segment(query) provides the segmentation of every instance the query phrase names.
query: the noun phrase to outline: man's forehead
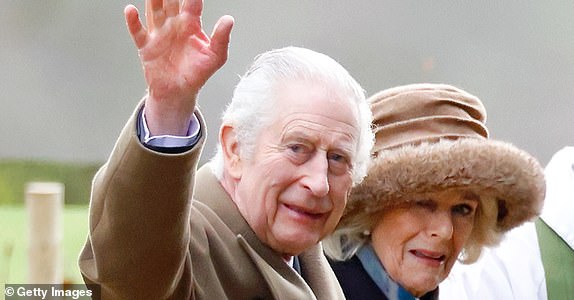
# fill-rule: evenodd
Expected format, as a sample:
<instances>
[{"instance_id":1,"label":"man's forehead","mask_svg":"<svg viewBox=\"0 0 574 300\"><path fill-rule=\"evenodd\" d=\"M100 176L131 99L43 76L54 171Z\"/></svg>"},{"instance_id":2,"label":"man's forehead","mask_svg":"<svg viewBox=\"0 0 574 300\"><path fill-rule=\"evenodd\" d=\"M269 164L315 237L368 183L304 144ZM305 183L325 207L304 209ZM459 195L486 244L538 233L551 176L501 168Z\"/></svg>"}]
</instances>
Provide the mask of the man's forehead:
<instances>
[{"instance_id":1,"label":"man's forehead","mask_svg":"<svg viewBox=\"0 0 574 300\"><path fill-rule=\"evenodd\" d=\"M291 114L283 119L282 134L293 133L297 133L301 135L315 135L318 133L328 133L338 135L347 136L353 138L358 136L359 129L357 124L350 124L346 122L330 118L330 117L319 114L296 113L298 114Z\"/></svg>"}]
</instances>

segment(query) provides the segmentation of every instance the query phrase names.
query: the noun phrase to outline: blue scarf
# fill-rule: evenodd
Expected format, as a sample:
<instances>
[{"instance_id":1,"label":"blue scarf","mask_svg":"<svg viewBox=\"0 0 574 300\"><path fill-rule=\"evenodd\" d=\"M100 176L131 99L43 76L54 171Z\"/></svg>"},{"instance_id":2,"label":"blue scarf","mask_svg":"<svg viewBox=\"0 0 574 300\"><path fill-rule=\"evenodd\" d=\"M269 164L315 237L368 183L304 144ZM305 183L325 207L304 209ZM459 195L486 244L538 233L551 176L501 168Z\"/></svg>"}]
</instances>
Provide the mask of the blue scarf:
<instances>
[{"instance_id":1,"label":"blue scarf","mask_svg":"<svg viewBox=\"0 0 574 300\"><path fill-rule=\"evenodd\" d=\"M417 298L412 295L389 277L374 250L370 244L366 244L356 253L363 267L372 279L389 300L416 300Z\"/></svg>"}]
</instances>

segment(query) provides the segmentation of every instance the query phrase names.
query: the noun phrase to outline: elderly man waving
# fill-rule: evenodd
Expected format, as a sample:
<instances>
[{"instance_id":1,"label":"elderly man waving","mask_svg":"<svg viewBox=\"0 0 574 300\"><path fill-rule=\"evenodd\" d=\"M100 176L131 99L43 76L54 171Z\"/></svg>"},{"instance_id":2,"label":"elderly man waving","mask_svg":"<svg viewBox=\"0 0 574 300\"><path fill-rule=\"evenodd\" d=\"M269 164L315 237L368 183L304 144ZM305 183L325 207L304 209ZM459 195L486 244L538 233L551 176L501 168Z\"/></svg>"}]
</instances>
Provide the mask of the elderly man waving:
<instances>
[{"instance_id":1,"label":"elderly man waving","mask_svg":"<svg viewBox=\"0 0 574 300\"><path fill-rule=\"evenodd\" d=\"M370 128L371 115L361 88L343 67L325 55L302 48L288 47L261 54L237 85L220 127L218 152L210 164L195 172L205 137L205 124L196 103L199 90L226 60L233 19L228 16L221 17L210 36L204 33L201 24L202 2L197 0L147 0L146 5L146 26L140 22L137 9L131 5L124 9L128 28L138 50L149 90L122 131L111 155L94 179L90 211L90 233L79 262L85 282L101 284L102 297L106 299L332 299L343 298L340 288L322 253L320 241L334 229L344 209L351 186L361 180L365 174L373 138Z\"/></svg>"}]
</instances>

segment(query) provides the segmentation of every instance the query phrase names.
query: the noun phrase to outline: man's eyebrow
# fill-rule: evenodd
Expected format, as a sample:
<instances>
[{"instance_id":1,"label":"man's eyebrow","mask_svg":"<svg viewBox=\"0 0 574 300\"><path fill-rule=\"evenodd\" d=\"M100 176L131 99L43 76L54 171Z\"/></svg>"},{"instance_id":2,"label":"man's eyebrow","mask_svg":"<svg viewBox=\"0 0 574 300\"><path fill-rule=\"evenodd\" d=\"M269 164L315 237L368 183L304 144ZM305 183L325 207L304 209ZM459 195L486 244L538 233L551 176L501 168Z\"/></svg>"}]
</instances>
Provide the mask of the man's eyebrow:
<instances>
[{"instance_id":1,"label":"man's eyebrow","mask_svg":"<svg viewBox=\"0 0 574 300\"><path fill-rule=\"evenodd\" d=\"M355 154L354 148L353 145L349 144L350 145L344 144L346 145L337 145L337 147L335 149L339 151L342 151L344 155L348 156L350 158L354 158Z\"/></svg>"},{"instance_id":2,"label":"man's eyebrow","mask_svg":"<svg viewBox=\"0 0 574 300\"><path fill-rule=\"evenodd\" d=\"M314 140L318 139L318 135L313 135L309 133L303 128L298 128L296 127L290 130L290 128L286 127L284 131L283 131L281 135L281 139L283 142L286 138L293 139L294 139L298 141L303 141Z\"/></svg>"}]
</instances>

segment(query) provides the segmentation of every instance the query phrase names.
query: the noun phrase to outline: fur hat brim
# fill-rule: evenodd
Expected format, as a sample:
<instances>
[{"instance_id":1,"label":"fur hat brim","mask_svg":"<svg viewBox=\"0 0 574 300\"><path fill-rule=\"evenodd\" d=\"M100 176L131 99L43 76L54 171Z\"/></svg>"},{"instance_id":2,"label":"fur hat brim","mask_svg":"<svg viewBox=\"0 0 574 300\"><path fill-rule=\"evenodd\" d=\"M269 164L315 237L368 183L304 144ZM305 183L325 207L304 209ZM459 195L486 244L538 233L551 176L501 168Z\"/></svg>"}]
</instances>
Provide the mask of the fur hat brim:
<instances>
[{"instance_id":1,"label":"fur hat brim","mask_svg":"<svg viewBox=\"0 0 574 300\"><path fill-rule=\"evenodd\" d=\"M545 193L545 183L543 170L538 161L527 153L508 143L484 139L467 138L455 140L441 140L437 142L403 146L381 151L374 160L364 181L352 189L343 220L355 219L351 216L357 214L367 217L389 208L395 207L411 200L412 195L442 190L450 188L467 188L481 195L487 194L492 197L481 197L481 201L497 201L496 205L498 209L496 227L500 232L504 232L540 214Z\"/></svg>"}]
</instances>

